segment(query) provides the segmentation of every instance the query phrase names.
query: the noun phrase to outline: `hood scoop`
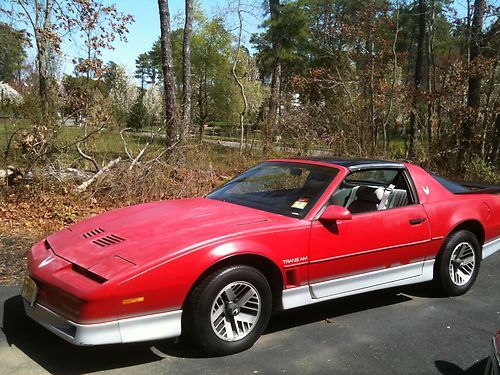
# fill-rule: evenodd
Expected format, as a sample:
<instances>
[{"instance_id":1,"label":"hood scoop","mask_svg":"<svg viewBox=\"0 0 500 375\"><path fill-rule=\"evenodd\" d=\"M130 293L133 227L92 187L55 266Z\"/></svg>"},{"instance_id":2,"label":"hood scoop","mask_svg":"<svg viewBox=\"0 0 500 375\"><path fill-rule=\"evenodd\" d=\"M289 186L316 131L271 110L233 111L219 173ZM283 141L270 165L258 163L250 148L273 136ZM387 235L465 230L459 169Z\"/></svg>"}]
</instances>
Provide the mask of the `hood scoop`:
<instances>
[{"instance_id":1,"label":"hood scoop","mask_svg":"<svg viewBox=\"0 0 500 375\"><path fill-rule=\"evenodd\" d=\"M118 236L114 234L110 234L103 237L101 237L92 241L94 244L100 247L105 247L109 246L125 241L125 239Z\"/></svg>"},{"instance_id":2,"label":"hood scoop","mask_svg":"<svg viewBox=\"0 0 500 375\"><path fill-rule=\"evenodd\" d=\"M104 229L103 229L99 227L99 228L94 229L82 234L82 237L86 239L88 239L89 238L105 232Z\"/></svg>"}]
</instances>

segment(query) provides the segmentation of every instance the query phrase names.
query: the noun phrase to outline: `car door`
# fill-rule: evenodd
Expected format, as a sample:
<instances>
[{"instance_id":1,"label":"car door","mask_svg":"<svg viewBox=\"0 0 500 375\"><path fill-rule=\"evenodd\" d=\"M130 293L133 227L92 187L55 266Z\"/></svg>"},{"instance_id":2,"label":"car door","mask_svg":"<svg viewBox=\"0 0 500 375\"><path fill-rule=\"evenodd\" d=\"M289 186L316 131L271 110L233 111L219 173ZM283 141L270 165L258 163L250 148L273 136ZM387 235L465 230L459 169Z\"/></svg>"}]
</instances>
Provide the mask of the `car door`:
<instances>
[{"instance_id":1,"label":"car door","mask_svg":"<svg viewBox=\"0 0 500 375\"><path fill-rule=\"evenodd\" d=\"M316 220L312 222L309 257L310 261L309 278L311 291L313 298L320 298L342 294L375 286L421 275L424 260L430 241L430 232L425 212L421 204L419 204L406 171L401 170L386 173L387 178L371 179L369 174L348 176L342 185L352 190L355 195L361 196L359 189L384 189L384 195L394 194L388 207L375 210L371 205L364 211L361 200L356 203L356 197L350 196L341 191L336 192L337 196L342 196L343 204L353 211L352 219L329 224ZM405 190L407 195L406 201L397 195L404 195Z\"/></svg>"}]
</instances>

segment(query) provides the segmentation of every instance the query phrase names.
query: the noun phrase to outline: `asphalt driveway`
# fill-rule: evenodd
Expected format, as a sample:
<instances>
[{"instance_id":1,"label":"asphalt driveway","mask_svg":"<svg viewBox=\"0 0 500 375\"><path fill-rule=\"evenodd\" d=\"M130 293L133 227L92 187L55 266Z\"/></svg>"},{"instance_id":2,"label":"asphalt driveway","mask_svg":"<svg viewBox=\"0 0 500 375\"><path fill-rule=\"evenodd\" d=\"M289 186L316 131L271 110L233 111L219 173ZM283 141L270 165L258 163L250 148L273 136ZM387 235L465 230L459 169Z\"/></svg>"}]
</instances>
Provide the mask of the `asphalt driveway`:
<instances>
[{"instance_id":1,"label":"asphalt driveway","mask_svg":"<svg viewBox=\"0 0 500 375\"><path fill-rule=\"evenodd\" d=\"M0 287L0 319L2 326L0 333L0 374L26 374L53 373L62 374L103 372L107 373L218 374L458 374L482 374L493 334L500 328L500 252L483 262L476 284L467 295L454 298L440 297L428 284L371 293L337 300L282 313L273 317L266 333L252 349L235 355L210 359L186 343L166 342L99 347L75 347L58 338L28 319L24 313L18 287Z\"/></svg>"}]
</instances>

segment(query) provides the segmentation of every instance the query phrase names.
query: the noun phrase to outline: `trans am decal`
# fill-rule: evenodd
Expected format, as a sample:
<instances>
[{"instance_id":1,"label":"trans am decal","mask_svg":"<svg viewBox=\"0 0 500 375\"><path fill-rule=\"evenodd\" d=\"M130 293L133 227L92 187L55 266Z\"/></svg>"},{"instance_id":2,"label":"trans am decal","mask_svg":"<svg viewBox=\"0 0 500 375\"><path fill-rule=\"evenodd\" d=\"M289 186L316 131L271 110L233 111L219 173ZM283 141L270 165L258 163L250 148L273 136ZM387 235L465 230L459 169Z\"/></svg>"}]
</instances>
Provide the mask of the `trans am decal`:
<instances>
[{"instance_id":1,"label":"trans am decal","mask_svg":"<svg viewBox=\"0 0 500 375\"><path fill-rule=\"evenodd\" d=\"M300 256L302 257L298 257L287 259L283 259L283 261L284 265L288 265L297 263L301 262L305 262L309 259L308 258L307 256Z\"/></svg>"}]
</instances>

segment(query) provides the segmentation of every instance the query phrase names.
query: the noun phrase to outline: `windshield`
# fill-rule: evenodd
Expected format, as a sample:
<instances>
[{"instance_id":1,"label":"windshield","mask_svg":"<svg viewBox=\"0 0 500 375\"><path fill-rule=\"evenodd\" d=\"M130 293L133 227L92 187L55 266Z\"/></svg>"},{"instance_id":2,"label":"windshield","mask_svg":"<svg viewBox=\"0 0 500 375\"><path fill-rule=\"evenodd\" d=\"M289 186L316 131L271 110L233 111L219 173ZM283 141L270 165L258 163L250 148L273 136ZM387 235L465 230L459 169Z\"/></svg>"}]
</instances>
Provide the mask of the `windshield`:
<instances>
[{"instance_id":1,"label":"windshield","mask_svg":"<svg viewBox=\"0 0 500 375\"><path fill-rule=\"evenodd\" d=\"M279 162L265 162L254 167L235 178L208 195L207 198L224 201L292 217L303 218L311 209L338 173L337 169L333 168L306 164Z\"/></svg>"}]
</instances>

